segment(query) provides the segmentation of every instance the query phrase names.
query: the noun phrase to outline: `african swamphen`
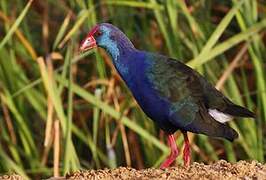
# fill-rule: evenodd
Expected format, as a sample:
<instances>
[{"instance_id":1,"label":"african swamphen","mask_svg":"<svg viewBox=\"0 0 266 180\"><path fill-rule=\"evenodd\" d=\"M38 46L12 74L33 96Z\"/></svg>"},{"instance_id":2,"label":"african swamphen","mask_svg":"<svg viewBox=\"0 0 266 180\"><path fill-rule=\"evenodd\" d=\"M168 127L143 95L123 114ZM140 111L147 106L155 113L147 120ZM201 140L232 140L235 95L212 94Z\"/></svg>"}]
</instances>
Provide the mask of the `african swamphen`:
<instances>
[{"instance_id":1,"label":"african swamphen","mask_svg":"<svg viewBox=\"0 0 266 180\"><path fill-rule=\"evenodd\" d=\"M89 33L80 46L80 51L85 51L98 46L104 49L110 55L114 65L118 72L129 88L140 106L147 116L151 118L168 136L168 143L171 149L171 153L161 166L161 168L165 168L171 165L179 154L173 134L176 130L181 130L184 136L185 143L183 155L185 165L189 165L190 161L190 150L189 141L187 135L187 131L195 133L199 133L214 137L222 137L232 141L238 137L238 133L233 129L224 123L231 120L233 116L242 117L255 117L254 113L244 108L233 103L212 85L201 75L186 65L176 60L159 54L138 50L134 46L124 33L120 31L117 27L107 23L102 23L94 27Z\"/></svg>"}]
</instances>

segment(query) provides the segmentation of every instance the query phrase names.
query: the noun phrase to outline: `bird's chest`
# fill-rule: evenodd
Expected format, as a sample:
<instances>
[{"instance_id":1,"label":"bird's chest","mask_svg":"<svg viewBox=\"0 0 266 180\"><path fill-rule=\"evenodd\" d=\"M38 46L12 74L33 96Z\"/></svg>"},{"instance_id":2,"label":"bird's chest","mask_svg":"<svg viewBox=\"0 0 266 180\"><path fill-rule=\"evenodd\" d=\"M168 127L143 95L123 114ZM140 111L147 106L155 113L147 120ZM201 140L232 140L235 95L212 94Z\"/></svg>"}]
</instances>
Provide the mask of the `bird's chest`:
<instances>
[{"instance_id":1,"label":"bird's chest","mask_svg":"<svg viewBox=\"0 0 266 180\"><path fill-rule=\"evenodd\" d=\"M167 120L168 114L168 105L163 99L159 97L157 92L153 87L146 73L146 65L143 63L139 63L138 66L134 65L130 67L129 74L129 75L124 78L123 78L131 91L136 100L144 112L153 120L159 123L160 123Z\"/></svg>"}]
</instances>

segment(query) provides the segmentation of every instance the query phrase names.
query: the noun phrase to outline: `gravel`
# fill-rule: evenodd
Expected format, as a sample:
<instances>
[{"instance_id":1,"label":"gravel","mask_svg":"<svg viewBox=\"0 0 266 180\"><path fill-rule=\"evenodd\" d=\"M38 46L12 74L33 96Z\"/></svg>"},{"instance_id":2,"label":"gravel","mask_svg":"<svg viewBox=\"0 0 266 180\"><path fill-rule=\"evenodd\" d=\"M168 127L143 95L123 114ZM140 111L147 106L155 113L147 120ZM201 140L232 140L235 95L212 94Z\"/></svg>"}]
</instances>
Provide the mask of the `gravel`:
<instances>
[{"instance_id":1,"label":"gravel","mask_svg":"<svg viewBox=\"0 0 266 180\"><path fill-rule=\"evenodd\" d=\"M266 164L262 164L255 161L248 162L246 161L240 161L236 163L229 163L223 160L221 160L213 164L207 165L200 163L195 162L188 167L178 166L169 168L164 170L153 168L138 170L128 167L121 167L114 169L87 170L82 170L67 174L65 177L53 178L53 177L48 180L55 180L76 179L83 180L87 179L100 180L102 179L107 180L148 180L153 179L160 180L171 179L184 180L188 179L189 180L222 180L226 179L233 180L266 180ZM0 177L0 179L11 179L18 180L23 179L17 175L5 175Z\"/></svg>"},{"instance_id":2,"label":"gravel","mask_svg":"<svg viewBox=\"0 0 266 180\"><path fill-rule=\"evenodd\" d=\"M160 180L171 179L186 179L193 180L204 179L208 180L231 179L240 179L247 180L251 179L266 180L266 164L262 164L255 161L250 162L244 161L240 161L237 163L229 163L223 160L222 160L210 165L205 165L202 163L194 163L188 167L179 166L166 169L162 170L153 168L138 170L128 167L121 167L114 169L92 170L79 171L71 173L66 176L67 179L100 179L121 180L130 179L145 180L156 179Z\"/></svg>"}]
</instances>

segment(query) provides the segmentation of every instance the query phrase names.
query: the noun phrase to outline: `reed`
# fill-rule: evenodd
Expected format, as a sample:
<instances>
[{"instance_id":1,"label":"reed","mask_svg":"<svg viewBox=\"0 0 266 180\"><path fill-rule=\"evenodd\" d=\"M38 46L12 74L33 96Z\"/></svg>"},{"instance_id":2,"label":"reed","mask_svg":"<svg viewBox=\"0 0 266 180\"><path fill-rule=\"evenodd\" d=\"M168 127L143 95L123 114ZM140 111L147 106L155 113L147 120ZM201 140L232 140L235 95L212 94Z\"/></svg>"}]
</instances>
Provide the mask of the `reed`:
<instances>
[{"instance_id":1,"label":"reed","mask_svg":"<svg viewBox=\"0 0 266 180\"><path fill-rule=\"evenodd\" d=\"M171 0L162 1L150 0L142 1L136 0L96 1L88 0L64 1L12 0L14 1L2 0L0 4L0 122L0 173L16 172L26 178L48 177L54 174L58 176L73 170L123 166L132 166L136 168L157 167L169 153L161 132L144 114L137 105L129 91L112 66L109 57L101 50L91 51L84 54L78 54L79 43L93 25L99 22L110 22L122 29L139 49L159 52L181 60L200 72L235 102L256 112L256 120L236 119L229 124L239 132L239 139L232 143L226 141L209 138L203 135L189 134L193 150L193 161L209 163L222 158L232 162L240 160L257 160L264 163L266 155L266 55L265 41L266 17L266 5L263 1L247 0L218 1L202 0L181 1ZM177 144L182 148L183 137L177 132ZM182 160L180 156L176 162L181 163Z\"/></svg>"}]
</instances>

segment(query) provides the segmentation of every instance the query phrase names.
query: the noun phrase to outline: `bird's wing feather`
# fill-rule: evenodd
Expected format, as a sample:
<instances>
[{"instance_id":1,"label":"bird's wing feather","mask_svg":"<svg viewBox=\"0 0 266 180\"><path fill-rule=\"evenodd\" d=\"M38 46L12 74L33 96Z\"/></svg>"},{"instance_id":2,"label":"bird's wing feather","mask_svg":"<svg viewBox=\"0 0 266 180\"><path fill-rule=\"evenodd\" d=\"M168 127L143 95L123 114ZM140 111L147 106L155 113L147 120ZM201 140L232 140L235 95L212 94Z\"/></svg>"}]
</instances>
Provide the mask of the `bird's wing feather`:
<instances>
[{"instance_id":1,"label":"bird's wing feather","mask_svg":"<svg viewBox=\"0 0 266 180\"><path fill-rule=\"evenodd\" d=\"M196 113L200 110L198 104L204 101L203 89L199 82L199 78L198 73L182 63L173 59L170 59L164 56L152 55L153 62L152 66L149 71L148 74L154 87L159 93L160 97L168 100L171 105L170 106L169 120L174 124L179 127L184 127L189 124L196 119Z\"/></svg>"},{"instance_id":2,"label":"bird's wing feather","mask_svg":"<svg viewBox=\"0 0 266 180\"><path fill-rule=\"evenodd\" d=\"M192 98L194 103L203 103L207 109L215 109L220 112L234 116L243 117L255 117L254 113L245 108L235 104L225 96L219 91L201 75L197 72L191 68L184 64L176 60L165 57L163 60L166 61L168 65L168 69L171 73L176 74L176 79L178 82L181 78L183 80L179 82L185 82L186 89L188 89ZM169 88L170 87L174 86L175 82L169 84ZM173 92L173 97L177 95L176 92Z\"/></svg>"},{"instance_id":3,"label":"bird's wing feather","mask_svg":"<svg viewBox=\"0 0 266 180\"><path fill-rule=\"evenodd\" d=\"M153 56L153 62L148 75L150 78L155 89L158 91L161 98L167 99L170 105L169 121L180 129L197 133L202 133L210 136L223 137L227 138L228 140L232 140L237 137L237 133L231 128L225 124L219 122L212 117L208 112L208 108L218 108L227 107L228 99L217 90L203 77L198 73L189 67L179 61L162 56Z\"/></svg>"},{"instance_id":4,"label":"bird's wing feather","mask_svg":"<svg viewBox=\"0 0 266 180\"><path fill-rule=\"evenodd\" d=\"M202 77L201 78L201 84L205 84L204 89L205 98L206 102L206 106L210 109L215 109L223 113L228 114L233 116L244 117L255 117L255 114L247 109L238 105L235 104L226 97L225 96Z\"/></svg>"}]
</instances>

